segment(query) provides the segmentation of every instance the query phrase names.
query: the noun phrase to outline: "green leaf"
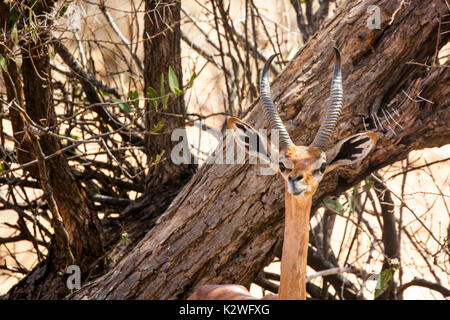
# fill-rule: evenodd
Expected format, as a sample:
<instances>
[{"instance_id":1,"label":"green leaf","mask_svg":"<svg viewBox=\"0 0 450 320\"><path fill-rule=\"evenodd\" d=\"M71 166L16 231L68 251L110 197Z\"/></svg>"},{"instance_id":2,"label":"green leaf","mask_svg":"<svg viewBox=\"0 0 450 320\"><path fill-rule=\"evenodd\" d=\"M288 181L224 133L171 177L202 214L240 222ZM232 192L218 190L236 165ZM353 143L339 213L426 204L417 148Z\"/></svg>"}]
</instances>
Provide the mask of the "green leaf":
<instances>
[{"instance_id":1,"label":"green leaf","mask_svg":"<svg viewBox=\"0 0 450 320\"><path fill-rule=\"evenodd\" d=\"M179 92L183 92L179 89L179 86L178 79L174 71L171 66L169 66L168 73L168 78L170 90L175 94L180 95Z\"/></svg>"},{"instance_id":2,"label":"green leaf","mask_svg":"<svg viewBox=\"0 0 450 320\"><path fill-rule=\"evenodd\" d=\"M120 99L114 98L112 98L112 101L115 103L119 103L119 107L125 112L130 113L132 111L129 105Z\"/></svg>"},{"instance_id":3,"label":"green leaf","mask_svg":"<svg viewBox=\"0 0 450 320\"><path fill-rule=\"evenodd\" d=\"M393 273L391 269L387 269L382 271L378 278L374 295L374 299L377 299L388 287L391 280L393 276Z\"/></svg>"},{"instance_id":4,"label":"green leaf","mask_svg":"<svg viewBox=\"0 0 450 320\"><path fill-rule=\"evenodd\" d=\"M194 80L196 79L197 75L195 71L193 71L193 73L190 78L189 81L189 87L192 87L193 85Z\"/></svg>"},{"instance_id":5,"label":"green leaf","mask_svg":"<svg viewBox=\"0 0 450 320\"><path fill-rule=\"evenodd\" d=\"M30 29L33 23L32 15L32 11L33 10L29 9L29 25Z\"/></svg>"},{"instance_id":6,"label":"green leaf","mask_svg":"<svg viewBox=\"0 0 450 320\"><path fill-rule=\"evenodd\" d=\"M122 241L125 243L123 244L127 244L129 240L128 234L129 233L125 232L123 233L122 234Z\"/></svg>"},{"instance_id":7,"label":"green leaf","mask_svg":"<svg viewBox=\"0 0 450 320\"><path fill-rule=\"evenodd\" d=\"M374 181L368 181L363 187L364 191L369 192L371 188L372 188L374 183L372 182Z\"/></svg>"},{"instance_id":8,"label":"green leaf","mask_svg":"<svg viewBox=\"0 0 450 320\"><path fill-rule=\"evenodd\" d=\"M169 96L163 96L162 95L161 100L163 107L163 109L167 109L167 107Z\"/></svg>"},{"instance_id":9,"label":"green leaf","mask_svg":"<svg viewBox=\"0 0 450 320\"><path fill-rule=\"evenodd\" d=\"M0 172L6 171L5 170L4 162L0 162Z\"/></svg>"},{"instance_id":10,"label":"green leaf","mask_svg":"<svg viewBox=\"0 0 450 320\"><path fill-rule=\"evenodd\" d=\"M324 202L327 207L341 214L344 212L344 208L343 207L338 201L330 199L325 199Z\"/></svg>"},{"instance_id":11,"label":"green leaf","mask_svg":"<svg viewBox=\"0 0 450 320\"><path fill-rule=\"evenodd\" d=\"M34 40L40 25L40 21L39 20L37 24L36 24L32 33L32 36L31 36L33 40Z\"/></svg>"},{"instance_id":12,"label":"green leaf","mask_svg":"<svg viewBox=\"0 0 450 320\"><path fill-rule=\"evenodd\" d=\"M174 89L176 95L179 96L183 95L184 92L176 87L172 88Z\"/></svg>"},{"instance_id":13,"label":"green leaf","mask_svg":"<svg viewBox=\"0 0 450 320\"><path fill-rule=\"evenodd\" d=\"M158 122L151 131L153 133L155 133L159 131L164 127L165 123L165 122L166 121L162 120Z\"/></svg>"},{"instance_id":14,"label":"green leaf","mask_svg":"<svg viewBox=\"0 0 450 320\"><path fill-rule=\"evenodd\" d=\"M350 209L350 213L352 213L354 212L356 207L355 198L357 194L357 191L359 187L359 184L358 184L354 186L353 185L353 189L351 194L348 198L349 207Z\"/></svg>"},{"instance_id":15,"label":"green leaf","mask_svg":"<svg viewBox=\"0 0 450 320\"><path fill-rule=\"evenodd\" d=\"M154 108L157 108L158 102L158 100L157 100L159 97L155 89L151 87L148 87L146 90L146 94L147 98L153 99L149 101Z\"/></svg>"},{"instance_id":16,"label":"green leaf","mask_svg":"<svg viewBox=\"0 0 450 320\"><path fill-rule=\"evenodd\" d=\"M164 148L161 153L157 155L155 160L155 164L157 164L161 161L162 157L165 153L165 152Z\"/></svg>"},{"instance_id":17,"label":"green leaf","mask_svg":"<svg viewBox=\"0 0 450 320\"><path fill-rule=\"evenodd\" d=\"M60 10L59 17L63 17L65 14L68 8L68 5L64 5L66 6L62 6L64 7Z\"/></svg>"},{"instance_id":18,"label":"green leaf","mask_svg":"<svg viewBox=\"0 0 450 320\"><path fill-rule=\"evenodd\" d=\"M350 208L350 212L353 213L355 209L355 196L353 192L348 198L349 208Z\"/></svg>"},{"instance_id":19,"label":"green leaf","mask_svg":"<svg viewBox=\"0 0 450 320\"><path fill-rule=\"evenodd\" d=\"M56 56L56 55L55 51L53 54L52 52L49 56L50 63L51 62L52 62Z\"/></svg>"},{"instance_id":20,"label":"green leaf","mask_svg":"<svg viewBox=\"0 0 450 320\"><path fill-rule=\"evenodd\" d=\"M139 99L138 101L139 95L137 91L129 91L129 100L134 100L131 102L135 108L138 108L139 104Z\"/></svg>"},{"instance_id":21,"label":"green leaf","mask_svg":"<svg viewBox=\"0 0 450 320\"><path fill-rule=\"evenodd\" d=\"M5 73L8 73L8 70L6 60L3 56L3 55L0 54L0 64L2 68Z\"/></svg>"},{"instance_id":22,"label":"green leaf","mask_svg":"<svg viewBox=\"0 0 450 320\"><path fill-rule=\"evenodd\" d=\"M12 41L16 44L18 44L18 35L17 26L18 25L14 24L11 32L11 37Z\"/></svg>"}]
</instances>

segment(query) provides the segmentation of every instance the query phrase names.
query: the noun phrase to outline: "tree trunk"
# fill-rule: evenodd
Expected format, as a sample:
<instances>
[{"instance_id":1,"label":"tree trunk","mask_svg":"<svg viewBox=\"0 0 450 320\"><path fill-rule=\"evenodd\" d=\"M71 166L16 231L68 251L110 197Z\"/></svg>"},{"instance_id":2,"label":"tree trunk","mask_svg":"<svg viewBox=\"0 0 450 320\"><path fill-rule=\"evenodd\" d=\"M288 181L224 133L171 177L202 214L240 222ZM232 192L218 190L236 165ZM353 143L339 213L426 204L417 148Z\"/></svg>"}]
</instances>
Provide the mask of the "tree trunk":
<instances>
[{"instance_id":1,"label":"tree trunk","mask_svg":"<svg viewBox=\"0 0 450 320\"><path fill-rule=\"evenodd\" d=\"M151 87L162 96L161 85L161 78L164 74L164 91L166 95L170 93L168 71L170 66L177 76L180 90L182 90L182 73L180 39L181 34L180 27L180 18L181 0L164 2L148 0L144 3L146 12L144 19L145 26L144 33L144 80L145 88ZM171 142L171 134L174 129L184 128L185 117L186 113L183 96L170 97L165 108L160 100L156 109L150 101L146 105L146 123L147 129L145 137L145 145L148 161L149 172L146 177L146 194L153 193L162 185L175 188L183 186L192 175L193 171L191 165L177 165L172 162L170 156L173 147L176 142ZM164 151L162 161L155 165L155 159ZM163 125L159 131L153 132L154 128ZM168 114L174 114L180 117L164 115L158 111Z\"/></svg>"},{"instance_id":2,"label":"tree trunk","mask_svg":"<svg viewBox=\"0 0 450 320\"><path fill-rule=\"evenodd\" d=\"M146 103L146 115L145 150L147 157L148 172L145 179L145 191L141 198L130 205L121 213L121 217L127 219L136 213L143 217L150 217L150 225L154 225L153 218L165 211L170 203L192 176L196 168L190 164L177 165L173 163L170 156L173 148L176 143L171 141L171 135L174 129L184 128L186 111L184 103L183 96L171 96L165 106L160 98L157 102L157 107L153 106L154 101ZM182 75L180 39L181 39L180 22L181 1L170 1L164 4L159 1L147 0L145 4L144 27L143 37L144 41L144 94L148 97L147 91L150 86L162 97L161 84L162 74L164 78L164 92L167 96L170 92L168 78L169 65L177 75L180 90L182 90ZM165 196L161 202L161 195Z\"/></svg>"},{"instance_id":3,"label":"tree trunk","mask_svg":"<svg viewBox=\"0 0 450 320\"><path fill-rule=\"evenodd\" d=\"M400 247L398 241L398 233L396 229L396 225L394 213L394 203L391 192L386 187L382 180L382 177L377 172L373 174L380 180L374 180L374 189L380 204L381 210L380 214L382 218L383 224L382 223L383 235L382 239L384 246L384 255L385 255L380 275L382 271L392 272L392 279L397 269L393 265L393 259L399 258L400 252ZM392 300L396 299L395 285L395 281L390 281L385 291L378 295L377 300Z\"/></svg>"},{"instance_id":4,"label":"tree trunk","mask_svg":"<svg viewBox=\"0 0 450 320\"><path fill-rule=\"evenodd\" d=\"M99 263L99 258L103 256L103 233L98 216L86 194L82 188L74 178L66 159L62 154L46 161L48 183L52 190L52 194L60 213L64 227L67 232L70 249L75 261L68 261L64 255L63 245L64 241L56 231L47 259L8 293L10 298L58 298L68 293L65 283L65 272L68 265L74 263L80 267L82 276L93 272L100 271L104 268ZM25 105L20 106L35 123L45 127L50 127L56 123L56 116L53 104L53 97L48 49L44 39L39 39L37 46L29 39L21 44L23 88L17 84L18 76L17 67L13 59L8 59L8 72L3 72L9 101L14 100L20 105L24 96ZM19 159L21 163L36 159L37 155L33 150L29 136L23 134L25 128L17 110L11 107L13 130L19 142L15 149L20 150ZM60 149L60 143L58 139L47 134L38 139L45 156L57 153ZM34 7L35 14L41 14L50 9L50 4L44 1ZM38 167L33 165L29 170L33 177L43 184ZM8 10L7 6L2 6L1 10Z\"/></svg>"},{"instance_id":5,"label":"tree trunk","mask_svg":"<svg viewBox=\"0 0 450 320\"><path fill-rule=\"evenodd\" d=\"M360 165L338 169L323 180L313 200L313 207L318 207L325 196L336 195L360 181L373 171L406 157L411 150L439 146L450 142L450 69L446 67L425 67L407 63L411 61L424 62L435 56L435 50L448 41L448 33L438 42L439 13L447 10L445 2L438 0L412 0L407 3L390 1L346 1L337 12L294 58L272 85L273 96L293 140L296 144L307 144L312 141L327 108L333 63L333 39L341 52L345 98L342 115L333 137L334 141L364 130L364 123L374 129L372 111L388 127L382 111L395 109L395 120L404 128L394 127L395 133L378 128L379 142L376 148ZM167 299L184 298L198 285L209 283L233 283L249 285L263 265L271 261L275 248L279 247L283 231L284 189L280 176L259 175L260 165L231 165L209 164L200 169L138 245L111 270L73 294L70 298L113 299ZM268 127L259 103L255 103L245 120L257 128ZM381 10L381 29L367 29L367 5L377 5Z\"/></svg>"}]
</instances>

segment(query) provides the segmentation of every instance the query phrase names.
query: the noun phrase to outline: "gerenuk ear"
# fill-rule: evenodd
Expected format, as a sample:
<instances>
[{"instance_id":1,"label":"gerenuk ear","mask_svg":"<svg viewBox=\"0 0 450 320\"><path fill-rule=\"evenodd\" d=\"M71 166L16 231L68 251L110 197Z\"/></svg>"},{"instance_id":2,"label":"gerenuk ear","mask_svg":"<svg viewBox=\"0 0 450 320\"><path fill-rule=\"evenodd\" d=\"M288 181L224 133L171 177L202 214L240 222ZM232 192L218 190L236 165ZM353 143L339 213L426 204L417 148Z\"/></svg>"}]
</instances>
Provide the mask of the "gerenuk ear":
<instances>
[{"instance_id":1,"label":"gerenuk ear","mask_svg":"<svg viewBox=\"0 0 450 320\"><path fill-rule=\"evenodd\" d=\"M359 161L363 160L372 150L375 146L378 139L376 133L372 132L364 132L366 133L361 133L342 140L333 147L326 151L327 164L327 168L325 173L329 172L336 168L340 166L352 164Z\"/></svg>"},{"instance_id":2,"label":"gerenuk ear","mask_svg":"<svg viewBox=\"0 0 450 320\"><path fill-rule=\"evenodd\" d=\"M264 163L271 163L270 155L268 152L268 147L272 148L270 144L267 143L267 138L263 136L254 128L243 121L239 119L231 116L228 120L228 128L230 129L237 144L243 147L248 154L258 158ZM273 154L273 150L271 150L271 154Z\"/></svg>"}]
</instances>

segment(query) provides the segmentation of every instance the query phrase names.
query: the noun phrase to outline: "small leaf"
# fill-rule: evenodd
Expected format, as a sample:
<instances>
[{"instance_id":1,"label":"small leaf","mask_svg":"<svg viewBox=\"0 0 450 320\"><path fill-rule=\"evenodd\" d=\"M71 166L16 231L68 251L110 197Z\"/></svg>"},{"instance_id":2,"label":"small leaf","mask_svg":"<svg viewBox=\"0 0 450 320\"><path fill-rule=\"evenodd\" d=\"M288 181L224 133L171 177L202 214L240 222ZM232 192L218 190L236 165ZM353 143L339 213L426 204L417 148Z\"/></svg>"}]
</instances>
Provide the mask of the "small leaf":
<instances>
[{"instance_id":1,"label":"small leaf","mask_svg":"<svg viewBox=\"0 0 450 320\"><path fill-rule=\"evenodd\" d=\"M196 72L194 70L193 73L190 78L189 81L189 86L192 87L193 83L197 76Z\"/></svg>"},{"instance_id":2,"label":"small leaf","mask_svg":"<svg viewBox=\"0 0 450 320\"><path fill-rule=\"evenodd\" d=\"M132 111L129 105L121 100L122 99L112 98L112 100L114 103L118 103L120 108L125 112L130 113Z\"/></svg>"},{"instance_id":3,"label":"small leaf","mask_svg":"<svg viewBox=\"0 0 450 320\"><path fill-rule=\"evenodd\" d=\"M350 213L353 213L355 211L356 205L355 198L357 194L357 189L358 191L359 184L354 186L351 194L348 198L349 207L350 209Z\"/></svg>"},{"instance_id":4,"label":"small leaf","mask_svg":"<svg viewBox=\"0 0 450 320\"><path fill-rule=\"evenodd\" d=\"M32 15L32 11L33 10L29 9L29 25L30 29L33 23Z\"/></svg>"},{"instance_id":5,"label":"small leaf","mask_svg":"<svg viewBox=\"0 0 450 320\"><path fill-rule=\"evenodd\" d=\"M18 35L17 26L18 25L14 24L11 32L11 37L12 41L16 44L18 44Z\"/></svg>"},{"instance_id":6,"label":"small leaf","mask_svg":"<svg viewBox=\"0 0 450 320\"><path fill-rule=\"evenodd\" d=\"M168 76L169 86L170 90L175 94L180 95L179 92L182 92L179 88L178 80L176 75L174 71L170 65L168 71Z\"/></svg>"},{"instance_id":7,"label":"small leaf","mask_svg":"<svg viewBox=\"0 0 450 320\"><path fill-rule=\"evenodd\" d=\"M167 109L167 107L169 96L163 96L162 95L161 100L163 107L163 109Z\"/></svg>"},{"instance_id":8,"label":"small leaf","mask_svg":"<svg viewBox=\"0 0 450 320\"><path fill-rule=\"evenodd\" d=\"M148 87L146 90L146 94L147 98L153 99L149 101L154 108L157 108L158 103L157 99L159 98L157 93L155 89L151 87Z\"/></svg>"},{"instance_id":9,"label":"small leaf","mask_svg":"<svg viewBox=\"0 0 450 320\"><path fill-rule=\"evenodd\" d=\"M129 240L128 234L129 233L125 232L123 233L122 234L122 241L125 243L123 244L127 244Z\"/></svg>"},{"instance_id":10,"label":"small leaf","mask_svg":"<svg viewBox=\"0 0 450 320\"><path fill-rule=\"evenodd\" d=\"M174 87L175 93L177 96L180 96L184 94L184 92L176 87Z\"/></svg>"},{"instance_id":11,"label":"small leaf","mask_svg":"<svg viewBox=\"0 0 450 320\"><path fill-rule=\"evenodd\" d=\"M0 162L0 172L6 171L5 170L4 162Z\"/></svg>"},{"instance_id":12,"label":"small leaf","mask_svg":"<svg viewBox=\"0 0 450 320\"><path fill-rule=\"evenodd\" d=\"M74 95L77 96L80 94L80 88L81 90L80 86L75 86L74 89Z\"/></svg>"},{"instance_id":13,"label":"small leaf","mask_svg":"<svg viewBox=\"0 0 450 320\"><path fill-rule=\"evenodd\" d=\"M51 53L49 57L50 62L52 62L56 56L56 53L54 52L55 53Z\"/></svg>"},{"instance_id":14,"label":"small leaf","mask_svg":"<svg viewBox=\"0 0 450 320\"><path fill-rule=\"evenodd\" d=\"M62 6L64 7L60 10L59 17L63 17L65 14L68 8L68 5L64 5L66 6Z\"/></svg>"},{"instance_id":15,"label":"small leaf","mask_svg":"<svg viewBox=\"0 0 450 320\"><path fill-rule=\"evenodd\" d=\"M5 73L8 73L8 70L6 61L4 57L2 57L4 56L0 54L0 64L2 68Z\"/></svg>"},{"instance_id":16,"label":"small leaf","mask_svg":"<svg viewBox=\"0 0 450 320\"><path fill-rule=\"evenodd\" d=\"M377 299L388 287L391 280L393 276L393 273L391 269L386 269L381 272L381 273L378 278L374 295L374 299Z\"/></svg>"},{"instance_id":17,"label":"small leaf","mask_svg":"<svg viewBox=\"0 0 450 320\"><path fill-rule=\"evenodd\" d=\"M330 199L325 199L324 202L327 207L341 214L344 212L344 208L343 207L338 201Z\"/></svg>"},{"instance_id":18,"label":"small leaf","mask_svg":"<svg viewBox=\"0 0 450 320\"><path fill-rule=\"evenodd\" d=\"M165 153L165 152L164 148L161 153L157 155L155 160L155 164L157 164L161 161L162 157Z\"/></svg>"},{"instance_id":19,"label":"small leaf","mask_svg":"<svg viewBox=\"0 0 450 320\"><path fill-rule=\"evenodd\" d=\"M350 212L353 213L355 209L355 197L353 193L348 197L349 209L350 207Z\"/></svg>"},{"instance_id":20,"label":"small leaf","mask_svg":"<svg viewBox=\"0 0 450 320\"><path fill-rule=\"evenodd\" d=\"M139 99L138 101L139 95L137 91L129 91L129 100L133 100L131 102L135 108L138 108L139 104Z\"/></svg>"},{"instance_id":21,"label":"small leaf","mask_svg":"<svg viewBox=\"0 0 450 320\"><path fill-rule=\"evenodd\" d=\"M372 188L374 183L372 182L374 181L368 181L363 187L364 191L369 192L371 188Z\"/></svg>"},{"instance_id":22,"label":"small leaf","mask_svg":"<svg viewBox=\"0 0 450 320\"><path fill-rule=\"evenodd\" d=\"M36 24L32 33L32 36L31 36L33 40L34 40L40 25L40 21L39 20L37 24Z\"/></svg>"},{"instance_id":23,"label":"small leaf","mask_svg":"<svg viewBox=\"0 0 450 320\"><path fill-rule=\"evenodd\" d=\"M151 131L153 133L155 133L159 131L164 127L165 123L165 122L166 121L162 120L158 122Z\"/></svg>"}]
</instances>

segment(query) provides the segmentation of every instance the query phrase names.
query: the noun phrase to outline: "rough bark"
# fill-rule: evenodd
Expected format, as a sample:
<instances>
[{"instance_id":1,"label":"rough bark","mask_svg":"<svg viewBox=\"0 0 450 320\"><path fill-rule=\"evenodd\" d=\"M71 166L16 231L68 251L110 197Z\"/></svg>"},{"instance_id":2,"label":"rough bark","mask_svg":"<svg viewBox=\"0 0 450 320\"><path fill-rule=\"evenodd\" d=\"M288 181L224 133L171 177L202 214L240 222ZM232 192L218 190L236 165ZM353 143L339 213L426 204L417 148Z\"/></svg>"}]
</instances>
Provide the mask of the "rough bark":
<instances>
[{"instance_id":1,"label":"rough bark","mask_svg":"<svg viewBox=\"0 0 450 320\"><path fill-rule=\"evenodd\" d=\"M74 178L66 159L62 154L46 161L48 181L68 235L70 248L76 263L80 268L84 276L95 269L99 258L104 254L102 238L103 234L99 219L92 205L85 192ZM20 104L22 100L17 97L24 96L24 105L21 106L34 122L45 127L50 127L56 123L56 116L53 104L53 97L48 49L43 38L36 44L29 39L21 43L22 68L23 87L15 85L18 79L17 66L12 60L8 61L8 72L4 72L4 79L10 79L8 73L17 76L13 81L5 80L9 100L15 100ZM64 273L69 263L64 256L63 241L56 232L46 261L42 263L8 293L10 298L56 298L68 293L65 283ZM36 154L33 150L31 141L28 136L22 134L16 149L23 151L19 159L22 163L36 158ZM49 135L43 135L39 139L42 150L46 156L58 152L60 148L60 143L58 139ZM15 133L24 132L24 123L20 119L17 110L12 109L13 129ZM44 1L34 9L36 14L41 14L50 8L50 4ZM33 177L44 184L38 173L38 169L36 165L29 170ZM0 9L8 10L7 6Z\"/></svg>"},{"instance_id":2,"label":"rough bark","mask_svg":"<svg viewBox=\"0 0 450 320\"><path fill-rule=\"evenodd\" d=\"M181 34L180 27L180 17L181 1L177 0L164 2L151 0L146 0L145 5L146 13L144 19L145 26L144 33L144 82L145 88L151 87L155 89L157 93L161 93L161 75L164 74L164 90L166 94L170 93L168 78L168 72L169 66L173 69L178 79L180 91L182 88L182 76L180 39ZM175 142L171 142L171 134L174 129L184 127L185 116L186 112L183 97L169 97L167 108L163 108L161 102L156 110L150 101L146 105L146 125L145 146L148 159L149 172L146 177L146 194L153 193L162 185L170 185L176 188L184 185L193 172L190 165L175 165L171 160L170 155ZM151 164L162 151L164 151L163 161L155 165ZM164 123L162 129L156 133L150 132L160 123ZM157 111L162 111L167 114L173 114L180 115L180 117L168 116Z\"/></svg>"},{"instance_id":3,"label":"rough bark","mask_svg":"<svg viewBox=\"0 0 450 320\"><path fill-rule=\"evenodd\" d=\"M334 141L363 130L363 118L367 124L372 122L368 114L378 111L380 116L387 106L396 110L396 121L404 127L396 132L379 130L379 142L375 150L358 166L340 168L323 180L313 200L313 207L319 205L324 196L335 195L352 186L376 169L406 157L410 150L443 145L450 142L450 71L449 67L427 68L407 63L412 60L423 62L435 54L438 33L439 13L448 10L442 0L412 0L400 7L397 1L346 1L338 11L296 56L275 81L272 86L273 96L293 140L296 144L306 144L312 141L327 108L333 58L331 46L334 39L341 52L345 98L341 119L333 136ZM281 240L283 227L283 204L284 190L281 177L260 175L258 165L212 165L204 165L185 187L138 245L115 267L103 276L87 284L70 298L117 299L166 299L183 298L198 285L208 283L233 283L249 285L264 264L270 261ZM378 5L382 11L381 30L371 30L366 27L368 5ZM268 127L259 104L255 103L245 120L257 128ZM449 40L446 33L438 46ZM402 93L402 89L415 100L411 100ZM417 98L418 93L432 103Z\"/></svg>"},{"instance_id":4,"label":"rough bark","mask_svg":"<svg viewBox=\"0 0 450 320\"><path fill-rule=\"evenodd\" d=\"M382 227L383 231L383 236L382 240L384 245L384 255L385 255L382 267L382 271L389 269L394 274L396 270L392 265L392 259L400 257L400 247L398 241L398 235L394 213L394 204L390 190L387 189L382 180L382 177L377 173L374 174L381 180L374 180L374 186L375 192L379 200L381 209L381 215L383 223ZM394 280L391 280L388 285L387 289L376 298L379 300L391 300L396 299L395 286Z\"/></svg>"}]
</instances>

